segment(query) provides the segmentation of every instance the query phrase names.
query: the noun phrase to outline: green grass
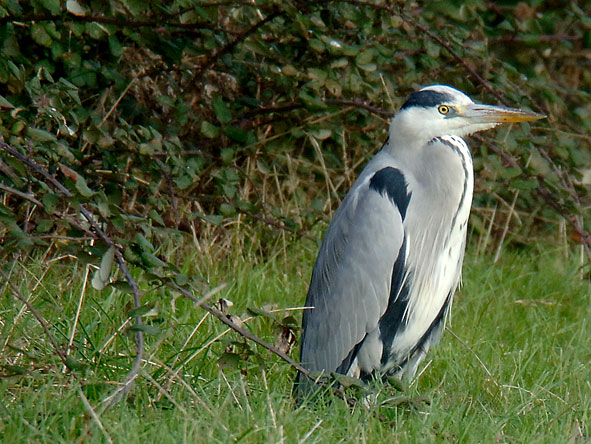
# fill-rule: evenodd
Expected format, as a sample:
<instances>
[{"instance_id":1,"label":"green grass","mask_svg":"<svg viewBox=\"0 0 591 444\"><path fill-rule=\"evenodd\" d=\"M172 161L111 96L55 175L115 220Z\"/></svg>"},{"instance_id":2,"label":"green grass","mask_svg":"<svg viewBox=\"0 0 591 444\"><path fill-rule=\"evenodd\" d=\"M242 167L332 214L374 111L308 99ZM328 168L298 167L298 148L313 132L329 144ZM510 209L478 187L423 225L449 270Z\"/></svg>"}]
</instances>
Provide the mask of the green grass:
<instances>
[{"instance_id":1,"label":"green grass","mask_svg":"<svg viewBox=\"0 0 591 444\"><path fill-rule=\"evenodd\" d=\"M294 371L276 357L253 345L247 362L241 361L221 373L215 363L225 350L241 351L243 340L230 332L210 344L225 328L198 308L163 289L152 290L143 297L156 308L148 319L161 333L147 337L144 366L129 397L103 412L100 403L124 378L133 358L133 340L122 327L130 296L107 289L102 292L83 287L84 267L69 259L45 264L31 259L12 268L11 280L50 323L52 332L63 346L68 342L81 293L85 297L71 355L77 359L85 396L99 415L102 431L84 405L77 381L63 370L38 322L12 296L7 286L0 289L1 404L0 442L91 442L226 443L446 442L455 443L508 442L582 442L591 439L588 423L591 415L591 370L587 364L591 359L589 282L582 279L577 260L540 248L517 253L505 252L497 265L488 257L467 256L464 271L464 284L454 303L452 321L441 342L428 356L419 379L402 395L387 386L376 387L377 398L350 409L338 398L327 396L317 403L296 408L291 395ZM266 262L250 253L238 253L228 256L192 255L181 264L187 273L200 274L215 285L225 282L229 285L220 295L234 302L230 312L242 315L247 308L273 303L279 308L302 306L316 250L316 244L304 240L276 248L277 254ZM254 333L273 343L273 322L259 316L246 323Z\"/></svg>"}]
</instances>

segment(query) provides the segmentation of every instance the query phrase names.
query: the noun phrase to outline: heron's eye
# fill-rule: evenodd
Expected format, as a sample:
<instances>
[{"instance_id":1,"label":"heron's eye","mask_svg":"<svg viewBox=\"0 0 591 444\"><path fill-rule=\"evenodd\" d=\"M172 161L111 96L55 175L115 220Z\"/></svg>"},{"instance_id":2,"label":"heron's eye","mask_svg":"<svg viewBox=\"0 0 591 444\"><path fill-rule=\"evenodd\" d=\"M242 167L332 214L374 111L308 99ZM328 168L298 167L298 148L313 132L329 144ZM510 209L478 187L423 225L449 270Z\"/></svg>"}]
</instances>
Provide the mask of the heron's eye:
<instances>
[{"instance_id":1,"label":"heron's eye","mask_svg":"<svg viewBox=\"0 0 591 444\"><path fill-rule=\"evenodd\" d=\"M438 107L438 111L442 114L444 115L448 113L450 109L449 108L447 105L441 105Z\"/></svg>"}]
</instances>

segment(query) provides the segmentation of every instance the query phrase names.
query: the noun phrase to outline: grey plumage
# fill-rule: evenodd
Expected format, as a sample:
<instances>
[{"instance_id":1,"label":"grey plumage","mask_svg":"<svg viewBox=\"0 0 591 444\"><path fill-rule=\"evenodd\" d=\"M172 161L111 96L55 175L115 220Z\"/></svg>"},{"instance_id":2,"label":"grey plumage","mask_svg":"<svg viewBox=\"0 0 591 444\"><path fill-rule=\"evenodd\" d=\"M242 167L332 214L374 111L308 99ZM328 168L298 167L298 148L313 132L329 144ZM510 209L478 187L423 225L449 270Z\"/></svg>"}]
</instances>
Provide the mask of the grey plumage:
<instances>
[{"instance_id":1,"label":"grey plumage","mask_svg":"<svg viewBox=\"0 0 591 444\"><path fill-rule=\"evenodd\" d=\"M381 150L367 165L341 204L325 234L313 271L306 304L310 309L304 311L300 360L306 369L317 372L335 372L363 378L385 374L413 378L418 366L431 346L439 340L453 296L460 279L473 186L472 158L462 135L494 127L502 122L534 120L544 116L518 110L474 104L466 95L450 87L434 85L413 93L392 120L389 139ZM302 380L301 387L306 391L312 385Z\"/></svg>"}]
</instances>

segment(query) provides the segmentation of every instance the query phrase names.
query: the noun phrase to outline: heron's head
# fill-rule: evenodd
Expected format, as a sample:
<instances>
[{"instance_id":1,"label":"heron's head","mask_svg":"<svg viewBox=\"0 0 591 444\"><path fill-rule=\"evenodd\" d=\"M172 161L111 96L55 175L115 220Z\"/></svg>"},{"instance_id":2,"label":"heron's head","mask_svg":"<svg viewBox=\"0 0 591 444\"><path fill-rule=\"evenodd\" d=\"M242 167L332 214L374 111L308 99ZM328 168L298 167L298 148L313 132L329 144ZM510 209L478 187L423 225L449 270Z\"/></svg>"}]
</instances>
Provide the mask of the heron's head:
<instances>
[{"instance_id":1,"label":"heron's head","mask_svg":"<svg viewBox=\"0 0 591 444\"><path fill-rule=\"evenodd\" d=\"M436 137L450 135L461 136L492 128L503 123L507 123L537 120L546 117L543 115L517 109L474 103L467 95L452 87L441 85L432 85L412 93L392 120L391 133L404 140L424 143Z\"/></svg>"}]
</instances>

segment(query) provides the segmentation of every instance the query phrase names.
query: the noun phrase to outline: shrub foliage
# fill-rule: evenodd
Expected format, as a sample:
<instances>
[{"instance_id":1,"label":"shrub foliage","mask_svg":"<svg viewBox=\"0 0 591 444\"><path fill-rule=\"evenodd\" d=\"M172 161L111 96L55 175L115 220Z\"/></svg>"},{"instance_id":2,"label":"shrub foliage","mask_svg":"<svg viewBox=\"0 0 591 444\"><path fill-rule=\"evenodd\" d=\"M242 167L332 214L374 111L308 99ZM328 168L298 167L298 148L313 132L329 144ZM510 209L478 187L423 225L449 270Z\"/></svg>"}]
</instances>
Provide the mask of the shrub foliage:
<instances>
[{"instance_id":1,"label":"shrub foliage","mask_svg":"<svg viewBox=\"0 0 591 444\"><path fill-rule=\"evenodd\" d=\"M247 224L257 219L291 231L307 230L345 192L361 165L385 140L388 118L410 91L426 84L447 83L464 90L478 100L527 107L549 114L548 122L501 130L471 141L478 175L473 227L486 231L491 216L481 209L497 207L499 214L491 226L502 229L510 207L515 210L511 232L521 241L567 214L578 240L585 236L584 213L591 163L588 147L591 77L586 56L591 45L591 20L584 2L537 4L444 1L426 5L355 1L172 1L167 5L133 0L89 2L48 0L10 1L0 6L0 130L4 141L44 168L74 194L68 199L7 152L1 152L2 238L6 249L49 244L52 234L80 236L80 227L73 226L82 203L104 222L118 243L142 248L130 233L152 238L155 227L195 233L197 237L238 219Z\"/></svg>"}]
</instances>

